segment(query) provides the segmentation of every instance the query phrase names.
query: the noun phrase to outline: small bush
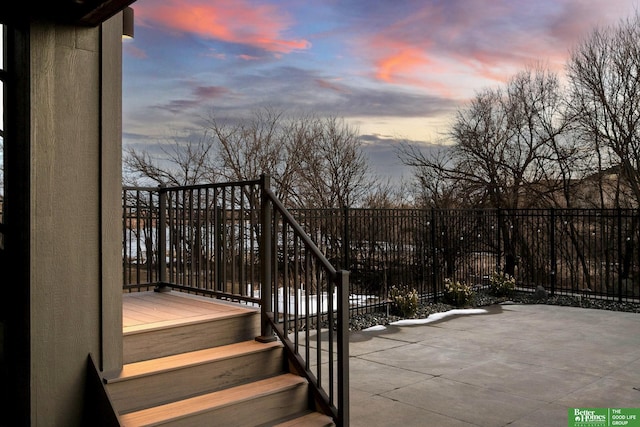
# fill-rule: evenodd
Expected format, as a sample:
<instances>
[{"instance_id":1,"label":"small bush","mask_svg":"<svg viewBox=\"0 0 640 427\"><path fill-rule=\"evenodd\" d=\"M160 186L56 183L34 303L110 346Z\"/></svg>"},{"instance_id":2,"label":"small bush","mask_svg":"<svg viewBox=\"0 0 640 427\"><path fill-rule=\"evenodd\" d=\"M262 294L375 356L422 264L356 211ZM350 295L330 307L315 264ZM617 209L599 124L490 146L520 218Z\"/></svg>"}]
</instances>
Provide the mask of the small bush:
<instances>
[{"instance_id":1,"label":"small bush","mask_svg":"<svg viewBox=\"0 0 640 427\"><path fill-rule=\"evenodd\" d=\"M495 271L491 274L489 282L490 293L499 297L509 296L515 289L515 278L509 274Z\"/></svg>"},{"instance_id":2,"label":"small bush","mask_svg":"<svg viewBox=\"0 0 640 427\"><path fill-rule=\"evenodd\" d=\"M409 318L414 316L417 312L419 303L417 291L414 289L410 289L406 286L396 287L394 284L389 291L389 298L391 305L391 313L400 317Z\"/></svg>"},{"instance_id":3,"label":"small bush","mask_svg":"<svg viewBox=\"0 0 640 427\"><path fill-rule=\"evenodd\" d=\"M457 307L463 307L471 304L474 293L472 287L464 282L456 281L446 278L444 284L444 302Z\"/></svg>"}]
</instances>

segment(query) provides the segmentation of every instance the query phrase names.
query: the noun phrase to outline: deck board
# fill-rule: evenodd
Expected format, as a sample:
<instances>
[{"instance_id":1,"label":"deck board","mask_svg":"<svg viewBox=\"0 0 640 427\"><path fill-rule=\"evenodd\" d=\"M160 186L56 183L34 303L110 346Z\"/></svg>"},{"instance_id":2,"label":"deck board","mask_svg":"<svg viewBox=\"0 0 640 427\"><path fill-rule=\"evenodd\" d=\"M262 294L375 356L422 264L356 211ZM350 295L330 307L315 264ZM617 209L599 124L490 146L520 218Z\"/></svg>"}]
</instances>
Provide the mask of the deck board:
<instances>
[{"instance_id":1,"label":"deck board","mask_svg":"<svg viewBox=\"0 0 640 427\"><path fill-rule=\"evenodd\" d=\"M158 425L169 420L178 420L194 414L202 414L208 411L227 407L234 408L238 403L250 400L257 402L257 398L276 394L283 391L297 389L306 392L301 386L306 383L305 378L287 373L280 375L226 389L185 399L122 415L121 420L124 425ZM265 403L259 402L253 404L256 412L266 411L275 406L269 399ZM296 400L306 400L306 398L292 399L294 395L285 395L290 404L288 408L295 408ZM246 414L246 407L239 406L235 411L242 411ZM221 425L225 425L224 421L220 421Z\"/></svg>"},{"instance_id":2,"label":"deck board","mask_svg":"<svg viewBox=\"0 0 640 427\"><path fill-rule=\"evenodd\" d=\"M272 348L278 348L283 347L281 343L277 341L266 343L260 343L253 340L251 341L244 341L233 344L173 355L155 359L126 364L119 373L117 377L110 378L108 382L113 383L127 379L140 377L154 373L170 371L174 369L183 368L188 365L197 365L209 363L213 360L221 360L228 359L242 355L253 354L268 350Z\"/></svg>"},{"instance_id":3,"label":"deck board","mask_svg":"<svg viewBox=\"0 0 640 427\"><path fill-rule=\"evenodd\" d=\"M143 292L123 293L123 329L129 331L145 327L150 327L170 324L174 322L196 322L211 319L225 317L238 313L255 312L256 308L241 305L175 291L165 292L143 291Z\"/></svg>"}]
</instances>

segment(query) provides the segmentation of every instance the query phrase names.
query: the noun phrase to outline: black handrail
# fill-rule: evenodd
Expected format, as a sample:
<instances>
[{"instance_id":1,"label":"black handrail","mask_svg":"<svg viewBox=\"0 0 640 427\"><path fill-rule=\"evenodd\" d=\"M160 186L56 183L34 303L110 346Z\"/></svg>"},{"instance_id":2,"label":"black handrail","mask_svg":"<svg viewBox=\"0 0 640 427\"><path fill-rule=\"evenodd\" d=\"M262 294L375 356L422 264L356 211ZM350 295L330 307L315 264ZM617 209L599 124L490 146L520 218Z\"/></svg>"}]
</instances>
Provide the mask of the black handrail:
<instances>
[{"instance_id":1,"label":"black handrail","mask_svg":"<svg viewBox=\"0 0 640 427\"><path fill-rule=\"evenodd\" d=\"M316 402L324 411L332 416L338 426L347 426L349 419L349 357L348 353L349 293L348 271L343 270L337 271L270 189L268 177L263 177L263 249L267 257L264 262L263 298L262 305L265 314L263 318L263 337L274 331L282 342L296 371L305 376L312 386ZM316 362L314 367L309 364L312 333L315 333ZM315 294L311 293L310 283L302 279L315 279ZM327 349L323 349L322 334L328 335ZM315 309L309 303L313 298L316 302ZM322 370L326 363L329 372L325 374ZM327 386L322 382L325 375L327 379ZM289 257L289 251L293 249L293 257ZM322 306L324 300L327 304L326 309ZM305 339L300 343L301 335ZM334 294L336 303L334 308Z\"/></svg>"},{"instance_id":2,"label":"black handrail","mask_svg":"<svg viewBox=\"0 0 640 427\"><path fill-rule=\"evenodd\" d=\"M154 287L156 291L175 289L261 306L261 335L255 339L262 341L281 340L294 372L307 378L312 392L314 405L333 418L337 426L349 426L348 377L349 282L347 272L336 270L269 188L270 178L263 175L259 180L176 187L123 187L123 255L125 289ZM313 283L315 287L315 294L305 285L304 299L298 300L297 294L302 290L301 285ZM289 308L291 290L296 293L296 309L292 312ZM289 239L299 248L291 259L288 243ZM315 346L316 365L312 365L311 346ZM320 338L326 334L329 338L326 344ZM306 274L306 281L302 275L295 276L294 271Z\"/></svg>"}]
</instances>

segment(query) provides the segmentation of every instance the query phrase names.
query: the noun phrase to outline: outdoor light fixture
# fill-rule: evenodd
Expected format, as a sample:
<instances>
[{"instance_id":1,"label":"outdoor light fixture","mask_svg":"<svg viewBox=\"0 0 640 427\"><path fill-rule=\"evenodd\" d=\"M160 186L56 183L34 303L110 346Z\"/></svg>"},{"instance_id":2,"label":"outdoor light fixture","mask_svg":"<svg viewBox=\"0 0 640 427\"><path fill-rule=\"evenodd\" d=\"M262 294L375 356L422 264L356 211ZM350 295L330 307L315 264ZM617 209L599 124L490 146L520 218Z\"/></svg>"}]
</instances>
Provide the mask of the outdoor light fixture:
<instances>
[{"instance_id":1,"label":"outdoor light fixture","mask_svg":"<svg viewBox=\"0 0 640 427\"><path fill-rule=\"evenodd\" d=\"M123 30L122 34L123 38L134 38L134 11L132 7L127 7L122 11L123 21Z\"/></svg>"}]
</instances>

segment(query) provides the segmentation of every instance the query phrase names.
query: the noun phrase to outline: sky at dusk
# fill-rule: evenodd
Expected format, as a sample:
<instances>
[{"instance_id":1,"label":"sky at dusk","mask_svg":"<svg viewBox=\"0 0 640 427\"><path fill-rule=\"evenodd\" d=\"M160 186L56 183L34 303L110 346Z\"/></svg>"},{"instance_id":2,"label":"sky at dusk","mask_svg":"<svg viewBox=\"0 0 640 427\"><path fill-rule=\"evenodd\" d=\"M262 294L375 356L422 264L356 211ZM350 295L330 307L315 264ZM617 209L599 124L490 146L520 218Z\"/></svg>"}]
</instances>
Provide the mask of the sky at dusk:
<instances>
[{"instance_id":1,"label":"sky at dusk","mask_svg":"<svg viewBox=\"0 0 640 427\"><path fill-rule=\"evenodd\" d=\"M540 63L562 75L571 49L597 27L613 25L634 14L639 0L332 0L265 0L137 0L132 6L135 11L135 38L123 42L123 145L158 153L158 144L203 133L207 118L242 118L265 106L292 115L303 113L341 117L359 130L375 174L381 178L406 176L394 151L400 139L426 144L445 132L453 114L481 89L501 86L517 72Z\"/></svg>"}]
</instances>

